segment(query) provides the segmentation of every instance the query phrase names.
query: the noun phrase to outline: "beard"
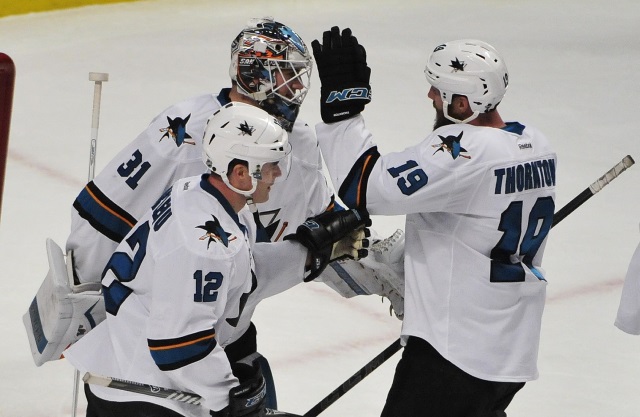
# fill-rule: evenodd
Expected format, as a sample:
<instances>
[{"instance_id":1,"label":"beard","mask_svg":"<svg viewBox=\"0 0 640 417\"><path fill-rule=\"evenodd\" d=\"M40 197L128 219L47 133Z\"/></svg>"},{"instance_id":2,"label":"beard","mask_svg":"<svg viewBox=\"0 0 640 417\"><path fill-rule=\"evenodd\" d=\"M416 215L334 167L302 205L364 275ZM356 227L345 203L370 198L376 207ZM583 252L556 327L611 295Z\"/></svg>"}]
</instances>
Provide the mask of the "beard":
<instances>
[{"instance_id":1,"label":"beard","mask_svg":"<svg viewBox=\"0 0 640 417\"><path fill-rule=\"evenodd\" d=\"M436 109L436 114L433 127L433 131L443 126L454 124L454 122L446 118L442 109Z\"/></svg>"}]
</instances>

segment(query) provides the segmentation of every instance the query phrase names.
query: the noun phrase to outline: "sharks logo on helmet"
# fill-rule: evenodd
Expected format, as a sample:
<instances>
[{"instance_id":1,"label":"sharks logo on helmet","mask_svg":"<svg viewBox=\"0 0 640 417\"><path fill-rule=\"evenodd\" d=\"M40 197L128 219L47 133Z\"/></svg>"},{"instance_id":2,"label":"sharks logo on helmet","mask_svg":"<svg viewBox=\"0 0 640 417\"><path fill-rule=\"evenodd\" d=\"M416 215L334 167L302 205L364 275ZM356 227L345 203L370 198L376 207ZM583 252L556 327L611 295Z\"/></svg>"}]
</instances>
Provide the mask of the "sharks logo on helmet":
<instances>
[{"instance_id":1,"label":"sharks logo on helmet","mask_svg":"<svg viewBox=\"0 0 640 417\"><path fill-rule=\"evenodd\" d=\"M240 124L237 128L241 133L242 136L247 135L252 136L253 132L254 134L255 129L253 126L249 126L249 124L245 121L241 123Z\"/></svg>"}]
</instances>

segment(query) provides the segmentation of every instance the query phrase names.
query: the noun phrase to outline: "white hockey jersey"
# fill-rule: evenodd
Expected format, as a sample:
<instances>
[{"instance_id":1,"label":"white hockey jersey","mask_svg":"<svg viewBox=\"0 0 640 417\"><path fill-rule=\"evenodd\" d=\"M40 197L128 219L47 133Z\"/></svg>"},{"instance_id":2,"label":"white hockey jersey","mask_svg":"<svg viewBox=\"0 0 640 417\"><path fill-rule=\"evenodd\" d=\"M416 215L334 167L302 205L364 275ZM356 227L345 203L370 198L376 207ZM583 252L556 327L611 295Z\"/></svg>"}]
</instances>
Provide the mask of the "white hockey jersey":
<instances>
[{"instance_id":1,"label":"white hockey jersey","mask_svg":"<svg viewBox=\"0 0 640 417\"><path fill-rule=\"evenodd\" d=\"M629 264L624 283L616 318L614 324L621 330L629 334L636 335L640 335L640 243L635 251Z\"/></svg>"},{"instance_id":2,"label":"white hockey jersey","mask_svg":"<svg viewBox=\"0 0 640 417\"><path fill-rule=\"evenodd\" d=\"M416 336L429 342L445 358L469 374L482 379L496 381L525 381L537 378L537 360L542 312L544 308L547 281L541 263L547 234L551 226L554 212L556 157L545 137L535 129L513 122L502 130L465 124L444 126L436 130L420 143L403 151L380 156L360 115L343 122L317 125L316 132L331 178L340 198L350 207L365 207L373 215L406 215L405 238L405 311L402 336Z\"/></svg>"},{"instance_id":3,"label":"white hockey jersey","mask_svg":"<svg viewBox=\"0 0 640 417\"><path fill-rule=\"evenodd\" d=\"M229 89L223 89L217 97L209 94L198 96L173 105L154 118L150 124L137 138L118 153L95 178L81 192L73 203L71 231L65 249L73 251L74 270L80 283L99 282L106 263L118 244L136 222L166 189L179 179L203 173L206 169L202 159L202 139L208 118L222 106L229 102ZM261 222L269 235L259 240L281 241L286 234L294 233L297 226L310 217L320 214L332 205L333 192L324 176L320 151L313 129L298 119L288 137L292 147L292 161L288 177L272 187L268 202L257 204ZM278 280L260 280L263 284L249 299L238 327L248 329L255 308L262 299L282 292L302 282L301 277L282 274Z\"/></svg>"},{"instance_id":4,"label":"white hockey jersey","mask_svg":"<svg viewBox=\"0 0 640 417\"><path fill-rule=\"evenodd\" d=\"M223 105L229 102L229 89L223 89L217 97L210 94L198 96L173 105L154 118L147 128L132 142L119 152L83 190L73 203L71 232L66 243L66 250L73 250L75 271L80 282L99 282L105 265L117 245L137 221L165 190L179 179L200 174L206 170L202 160L202 139L208 118ZM284 235L295 231L295 227L310 217L321 213L331 204L332 192L323 175L320 151L312 128L298 119L289 135L293 159L289 177L272 188L269 201L258 205L262 223L267 230L272 241L281 240Z\"/></svg>"},{"instance_id":5,"label":"white hockey jersey","mask_svg":"<svg viewBox=\"0 0 640 417\"><path fill-rule=\"evenodd\" d=\"M252 251L255 229L247 229L220 192L208 183L205 176L181 179L162 196L127 235L108 262L102 284L108 318L65 352L66 357L78 370L164 387L193 392L204 397L204 407L97 386L90 387L98 397L113 401L143 401L156 403L187 416L208 416L208 409L219 410L228 405L228 390L238 384L223 349L233 338L245 301L257 285ZM293 241L263 245L273 252L280 251L271 259L278 264L274 269L302 277L307 250Z\"/></svg>"}]
</instances>

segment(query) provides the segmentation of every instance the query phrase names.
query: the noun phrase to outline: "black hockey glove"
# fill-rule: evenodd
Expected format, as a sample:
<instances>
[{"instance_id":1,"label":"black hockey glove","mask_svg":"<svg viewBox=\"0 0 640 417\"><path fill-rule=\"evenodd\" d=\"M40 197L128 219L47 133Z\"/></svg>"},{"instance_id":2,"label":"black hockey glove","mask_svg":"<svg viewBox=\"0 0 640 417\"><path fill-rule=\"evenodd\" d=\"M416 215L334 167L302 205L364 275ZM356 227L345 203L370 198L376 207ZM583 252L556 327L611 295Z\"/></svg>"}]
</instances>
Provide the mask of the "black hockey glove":
<instances>
[{"instance_id":1,"label":"black hockey glove","mask_svg":"<svg viewBox=\"0 0 640 417\"><path fill-rule=\"evenodd\" d=\"M365 48L359 44L349 28L344 29L341 34L338 26L333 26L330 31L323 32L322 46L317 39L311 43L321 83L321 118L326 123L331 123L347 119L360 113L371 100L370 74L371 70L367 65Z\"/></svg>"},{"instance_id":2,"label":"black hockey glove","mask_svg":"<svg viewBox=\"0 0 640 417\"><path fill-rule=\"evenodd\" d=\"M266 385L259 363L255 359L249 363L242 360L231 364L233 374L239 379L240 385L229 390L229 405L225 417L260 417L265 416L265 407Z\"/></svg>"},{"instance_id":3,"label":"black hockey glove","mask_svg":"<svg viewBox=\"0 0 640 417\"><path fill-rule=\"evenodd\" d=\"M303 281L309 282L319 276L330 262L348 257L356 260L367 256L369 243L366 238L370 236L370 231L366 228L372 224L367 214L354 209L350 210L327 212L308 219L298 227L295 234L286 236L284 240L296 240L308 249L311 257L310 274Z\"/></svg>"}]
</instances>

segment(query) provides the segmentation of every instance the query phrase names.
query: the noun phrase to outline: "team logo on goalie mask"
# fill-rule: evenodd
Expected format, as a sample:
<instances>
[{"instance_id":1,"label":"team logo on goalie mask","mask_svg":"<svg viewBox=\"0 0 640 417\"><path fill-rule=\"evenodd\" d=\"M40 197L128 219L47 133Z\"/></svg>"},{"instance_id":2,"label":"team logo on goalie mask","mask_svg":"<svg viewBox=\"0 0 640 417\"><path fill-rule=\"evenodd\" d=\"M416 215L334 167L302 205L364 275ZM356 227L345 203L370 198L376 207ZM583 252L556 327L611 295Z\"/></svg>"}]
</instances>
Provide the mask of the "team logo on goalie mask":
<instances>
[{"instance_id":1,"label":"team logo on goalie mask","mask_svg":"<svg viewBox=\"0 0 640 417\"><path fill-rule=\"evenodd\" d=\"M212 216L213 220L206 221L204 225L196 226L198 228L205 230L205 234L198 239L203 240L208 239L207 244L207 250L211 242L218 242L222 243L226 247L228 247L229 242L234 240L237 238L235 236L231 237L231 234L226 232L222 227L218 219L213 215Z\"/></svg>"},{"instance_id":2,"label":"team logo on goalie mask","mask_svg":"<svg viewBox=\"0 0 640 417\"><path fill-rule=\"evenodd\" d=\"M460 142L462 138L464 132L460 132L459 136L448 135L450 136L445 137L438 135L442 142L438 145L432 145L432 147L437 148L433 155L440 151L444 152L445 151L449 152L454 160L459 156L467 159L471 159L471 156L467 154L467 150L461 146Z\"/></svg>"},{"instance_id":3,"label":"team logo on goalie mask","mask_svg":"<svg viewBox=\"0 0 640 417\"><path fill-rule=\"evenodd\" d=\"M171 137L179 148L183 144L195 145L195 142L192 138L186 131L186 125L190 118L191 114L190 114L185 118L177 117L173 119L167 116L167 120L170 126L159 130L164 133L160 140L161 142L166 136L167 138Z\"/></svg>"}]
</instances>

